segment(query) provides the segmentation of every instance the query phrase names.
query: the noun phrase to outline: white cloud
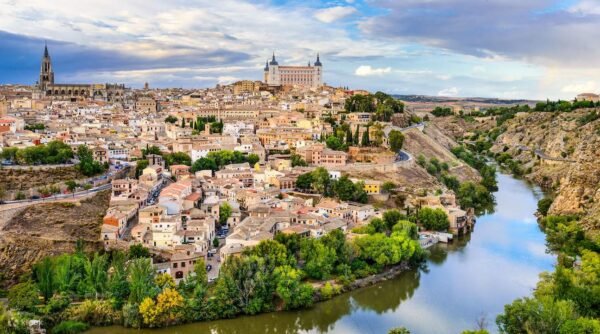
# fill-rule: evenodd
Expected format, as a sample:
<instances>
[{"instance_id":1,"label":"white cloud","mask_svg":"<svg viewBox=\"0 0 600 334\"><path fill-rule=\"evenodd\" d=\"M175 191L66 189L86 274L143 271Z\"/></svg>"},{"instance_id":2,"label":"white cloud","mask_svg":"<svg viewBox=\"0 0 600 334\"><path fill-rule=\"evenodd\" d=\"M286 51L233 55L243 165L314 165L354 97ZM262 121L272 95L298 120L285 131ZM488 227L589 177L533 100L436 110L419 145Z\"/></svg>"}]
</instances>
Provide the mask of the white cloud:
<instances>
[{"instance_id":1,"label":"white cloud","mask_svg":"<svg viewBox=\"0 0 600 334\"><path fill-rule=\"evenodd\" d=\"M600 14L600 1L596 0L583 0L572 6L568 9L569 12L578 14L583 15L595 14L596 15Z\"/></svg>"},{"instance_id":2,"label":"white cloud","mask_svg":"<svg viewBox=\"0 0 600 334\"><path fill-rule=\"evenodd\" d=\"M589 81L585 82L573 83L562 87L561 91L565 93L571 93L575 94L586 93L595 93L599 91L600 91L599 85L596 82L592 81Z\"/></svg>"},{"instance_id":3,"label":"white cloud","mask_svg":"<svg viewBox=\"0 0 600 334\"><path fill-rule=\"evenodd\" d=\"M330 23L346 17L356 13L356 8L349 6L336 6L319 10L315 13L315 17L319 20L326 23Z\"/></svg>"},{"instance_id":4,"label":"white cloud","mask_svg":"<svg viewBox=\"0 0 600 334\"><path fill-rule=\"evenodd\" d=\"M391 71L391 67L379 68L373 68L369 65L363 65L358 67L355 71L355 75L360 76L375 76L375 75L379 76L390 73Z\"/></svg>"},{"instance_id":5,"label":"white cloud","mask_svg":"<svg viewBox=\"0 0 600 334\"><path fill-rule=\"evenodd\" d=\"M219 76L218 79L218 83L221 84L230 84L232 83L240 80L240 78L238 78L231 76Z\"/></svg>"},{"instance_id":6,"label":"white cloud","mask_svg":"<svg viewBox=\"0 0 600 334\"><path fill-rule=\"evenodd\" d=\"M442 90L437 93L438 96L453 97L458 95L459 91L460 90L456 87L450 87L452 88L447 88Z\"/></svg>"}]
</instances>

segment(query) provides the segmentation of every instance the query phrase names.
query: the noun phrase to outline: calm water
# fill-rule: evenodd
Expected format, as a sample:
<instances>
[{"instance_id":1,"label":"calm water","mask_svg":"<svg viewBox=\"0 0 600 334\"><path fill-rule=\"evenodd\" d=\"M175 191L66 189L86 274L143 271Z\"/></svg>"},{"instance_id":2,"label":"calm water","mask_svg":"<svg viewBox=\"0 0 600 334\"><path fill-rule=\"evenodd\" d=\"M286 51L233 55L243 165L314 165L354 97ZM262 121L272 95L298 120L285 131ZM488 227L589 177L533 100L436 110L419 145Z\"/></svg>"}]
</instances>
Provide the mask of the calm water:
<instances>
[{"instance_id":1,"label":"calm water","mask_svg":"<svg viewBox=\"0 0 600 334\"><path fill-rule=\"evenodd\" d=\"M413 333L459 333L463 330L474 328L477 319L483 315L488 319L490 331L496 332L495 317L503 310L503 306L518 297L530 295L538 280L539 273L552 269L554 257L545 253L544 235L539 229L534 216L537 201L542 195L541 191L509 176L498 174L499 190L496 194L497 205L494 212L479 217L474 233L470 236L451 245L441 245L434 247L426 268L407 272L392 280L342 295L303 311L273 313L227 320L192 324L159 330L128 330L120 327L100 328L92 329L91 333L129 334L188 333L242 333L246 334L279 333L341 333L345 334L386 333L391 327L406 326Z\"/></svg>"}]
</instances>

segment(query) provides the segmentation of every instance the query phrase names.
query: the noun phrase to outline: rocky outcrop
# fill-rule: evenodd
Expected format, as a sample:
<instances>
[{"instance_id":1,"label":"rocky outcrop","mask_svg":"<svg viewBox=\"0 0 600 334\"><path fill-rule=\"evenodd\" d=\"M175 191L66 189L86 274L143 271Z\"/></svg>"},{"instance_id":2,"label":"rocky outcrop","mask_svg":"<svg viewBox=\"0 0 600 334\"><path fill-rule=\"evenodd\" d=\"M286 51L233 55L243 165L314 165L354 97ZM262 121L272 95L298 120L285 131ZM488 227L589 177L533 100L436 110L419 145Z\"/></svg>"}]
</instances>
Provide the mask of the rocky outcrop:
<instances>
[{"instance_id":1,"label":"rocky outcrop","mask_svg":"<svg viewBox=\"0 0 600 334\"><path fill-rule=\"evenodd\" d=\"M2 226L0 233L0 277L4 280L3 284L7 285L15 282L19 277L30 269L32 264L46 256L60 254L74 251L78 239L84 241L84 245L88 251L101 249L102 245L99 238L102 219L108 207L110 193L106 191L80 202L63 202L38 204L24 208L15 215Z\"/></svg>"},{"instance_id":2,"label":"rocky outcrop","mask_svg":"<svg viewBox=\"0 0 600 334\"><path fill-rule=\"evenodd\" d=\"M521 162L526 173L525 177L547 189L554 192L555 198L550 210L550 214L577 214L582 216L581 222L587 229L600 230L600 119L583 125L577 121L592 111L580 110L572 113L531 113L520 115L506 123L507 129L497 140L492 150L496 152L505 151Z\"/></svg>"}]
</instances>

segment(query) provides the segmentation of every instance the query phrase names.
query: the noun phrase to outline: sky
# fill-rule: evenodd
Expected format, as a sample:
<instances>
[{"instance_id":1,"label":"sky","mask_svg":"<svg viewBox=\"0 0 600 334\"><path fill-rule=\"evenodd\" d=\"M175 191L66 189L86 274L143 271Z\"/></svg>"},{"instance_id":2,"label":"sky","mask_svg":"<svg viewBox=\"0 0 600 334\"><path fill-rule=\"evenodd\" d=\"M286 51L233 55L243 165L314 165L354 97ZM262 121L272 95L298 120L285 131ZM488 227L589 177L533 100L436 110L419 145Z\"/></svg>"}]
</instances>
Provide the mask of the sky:
<instances>
[{"instance_id":1,"label":"sky","mask_svg":"<svg viewBox=\"0 0 600 334\"><path fill-rule=\"evenodd\" d=\"M118 82L136 88L147 82L153 87L205 88L242 79L261 80L265 62L275 51L279 64L304 65L315 60L318 52L324 67L324 81L330 85L390 93L446 96L545 99L572 99L581 92L600 92L600 0L340 0L326 1L304 0L177 0L163 1L141 0L0 0L0 83L35 84L45 43L47 42L58 83L93 83Z\"/></svg>"}]
</instances>

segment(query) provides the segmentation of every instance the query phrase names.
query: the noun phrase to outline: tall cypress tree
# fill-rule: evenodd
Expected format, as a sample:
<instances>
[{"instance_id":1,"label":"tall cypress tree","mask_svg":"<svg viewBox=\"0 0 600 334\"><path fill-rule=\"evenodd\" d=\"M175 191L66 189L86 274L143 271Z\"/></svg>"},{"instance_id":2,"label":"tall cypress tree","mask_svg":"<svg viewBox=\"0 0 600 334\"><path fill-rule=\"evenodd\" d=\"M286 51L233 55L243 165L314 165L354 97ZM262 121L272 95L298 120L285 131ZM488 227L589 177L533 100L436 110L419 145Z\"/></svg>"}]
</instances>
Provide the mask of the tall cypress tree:
<instances>
[{"instance_id":1,"label":"tall cypress tree","mask_svg":"<svg viewBox=\"0 0 600 334\"><path fill-rule=\"evenodd\" d=\"M361 142L361 146L369 146L370 144L369 133L369 129L368 125L363 133L363 134Z\"/></svg>"},{"instance_id":2,"label":"tall cypress tree","mask_svg":"<svg viewBox=\"0 0 600 334\"><path fill-rule=\"evenodd\" d=\"M360 126L361 125L357 124L355 132L353 139L354 144L357 145L359 144L359 130Z\"/></svg>"},{"instance_id":3,"label":"tall cypress tree","mask_svg":"<svg viewBox=\"0 0 600 334\"><path fill-rule=\"evenodd\" d=\"M185 128L185 119L186 118L182 117L181 128Z\"/></svg>"},{"instance_id":4,"label":"tall cypress tree","mask_svg":"<svg viewBox=\"0 0 600 334\"><path fill-rule=\"evenodd\" d=\"M352 133L349 127L348 127L346 131L346 144L348 145L352 145L353 143Z\"/></svg>"}]
</instances>

